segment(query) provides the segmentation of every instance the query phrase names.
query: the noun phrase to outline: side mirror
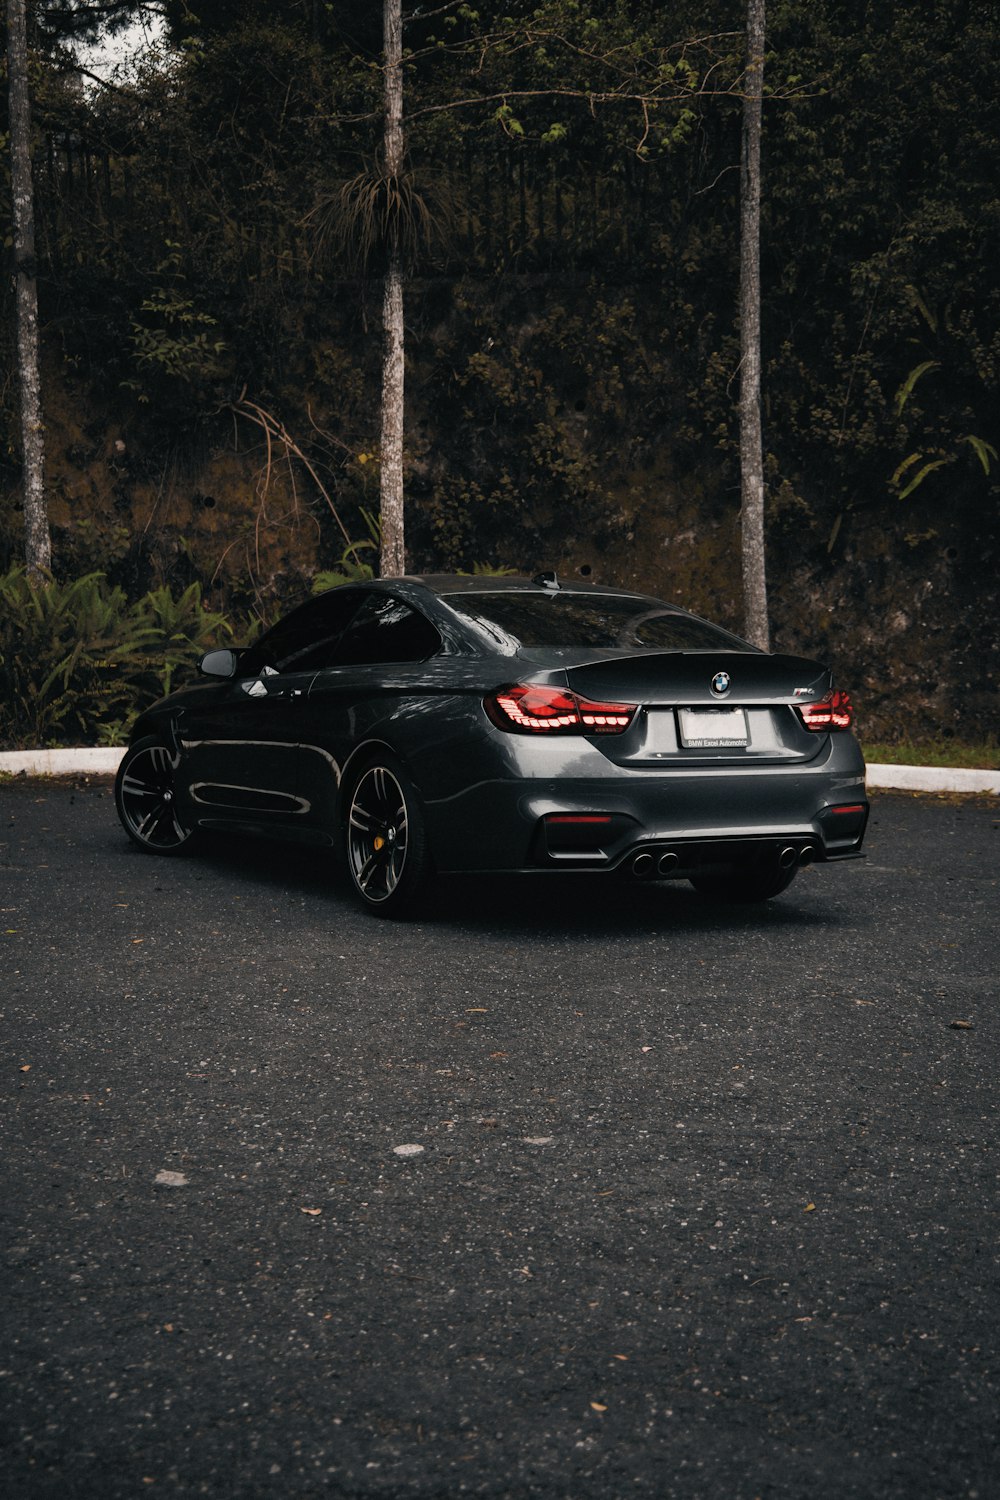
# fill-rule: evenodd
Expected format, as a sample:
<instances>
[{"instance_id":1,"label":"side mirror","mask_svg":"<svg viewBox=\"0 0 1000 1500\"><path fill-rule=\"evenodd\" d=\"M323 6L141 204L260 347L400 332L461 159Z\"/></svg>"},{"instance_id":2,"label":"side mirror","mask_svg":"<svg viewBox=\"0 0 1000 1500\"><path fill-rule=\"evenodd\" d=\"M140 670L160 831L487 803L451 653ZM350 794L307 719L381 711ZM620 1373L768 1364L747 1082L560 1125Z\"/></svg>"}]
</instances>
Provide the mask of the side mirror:
<instances>
[{"instance_id":1,"label":"side mirror","mask_svg":"<svg viewBox=\"0 0 1000 1500\"><path fill-rule=\"evenodd\" d=\"M216 649L203 656L199 664L199 672L209 677L228 679L235 676L239 657L239 653L230 649Z\"/></svg>"}]
</instances>

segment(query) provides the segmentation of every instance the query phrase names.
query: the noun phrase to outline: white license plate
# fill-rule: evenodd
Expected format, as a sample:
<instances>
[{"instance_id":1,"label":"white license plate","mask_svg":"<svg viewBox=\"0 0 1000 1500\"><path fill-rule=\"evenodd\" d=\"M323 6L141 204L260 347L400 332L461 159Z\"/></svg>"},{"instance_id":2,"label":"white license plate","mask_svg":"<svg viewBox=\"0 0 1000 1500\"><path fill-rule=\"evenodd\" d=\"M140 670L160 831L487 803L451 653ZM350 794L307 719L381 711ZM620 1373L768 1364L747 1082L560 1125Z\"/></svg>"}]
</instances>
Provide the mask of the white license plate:
<instances>
[{"instance_id":1,"label":"white license plate","mask_svg":"<svg viewBox=\"0 0 1000 1500\"><path fill-rule=\"evenodd\" d=\"M678 710L680 736L681 745L686 748L733 747L746 747L749 740L745 711L741 708L723 709L682 709Z\"/></svg>"}]
</instances>

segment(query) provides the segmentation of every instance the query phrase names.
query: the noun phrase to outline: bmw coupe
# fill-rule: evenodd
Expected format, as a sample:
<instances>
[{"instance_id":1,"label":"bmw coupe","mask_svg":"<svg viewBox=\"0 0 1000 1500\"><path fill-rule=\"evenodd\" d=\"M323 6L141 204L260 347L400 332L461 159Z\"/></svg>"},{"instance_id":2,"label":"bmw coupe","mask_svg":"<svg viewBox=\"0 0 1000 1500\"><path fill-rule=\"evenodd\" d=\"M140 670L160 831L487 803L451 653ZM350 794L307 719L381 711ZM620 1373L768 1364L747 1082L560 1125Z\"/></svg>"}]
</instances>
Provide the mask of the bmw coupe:
<instances>
[{"instance_id":1,"label":"bmw coupe","mask_svg":"<svg viewBox=\"0 0 1000 1500\"><path fill-rule=\"evenodd\" d=\"M513 872L621 875L634 881L687 880L708 896L740 901L768 900L787 888L803 865L860 857L869 810L850 697L815 660L766 652L670 603L644 595L542 575L536 578L443 576L388 578L329 589L290 613L247 650L212 650L200 661L201 680L172 693L139 716L115 783L116 808L127 833L144 851L179 855L208 830L261 834L329 846L343 866L358 900L374 914L404 913L433 875Z\"/></svg>"}]
</instances>

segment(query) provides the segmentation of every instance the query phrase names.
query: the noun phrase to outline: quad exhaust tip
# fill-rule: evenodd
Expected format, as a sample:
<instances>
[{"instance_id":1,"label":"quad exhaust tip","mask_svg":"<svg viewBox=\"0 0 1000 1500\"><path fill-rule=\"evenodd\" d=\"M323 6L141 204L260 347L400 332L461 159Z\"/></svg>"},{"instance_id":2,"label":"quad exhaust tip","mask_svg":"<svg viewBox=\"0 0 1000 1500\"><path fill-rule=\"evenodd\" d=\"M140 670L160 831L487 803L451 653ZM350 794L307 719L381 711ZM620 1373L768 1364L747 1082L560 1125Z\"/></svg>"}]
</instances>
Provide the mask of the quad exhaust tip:
<instances>
[{"instance_id":1,"label":"quad exhaust tip","mask_svg":"<svg viewBox=\"0 0 1000 1500\"><path fill-rule=\"evenodd\" d=\"M649 878L656 874L660 876L668 876L679 866L679 855L671 850L657 856L650 852L644 851L635 855L631 863L631 872L636 878L643 879Z\"/></svg>"},{"instance_id":2,"label":"quad exhaust tip","mask_svg":"<svg viewBox=\"0 0 1000 1500\"><path fill-rule=\"evenodd\" d=\"M813 863L815 856L815 850L810 844L799 847L789 846L783 849L778 857L779 867L784 870L792 869L795 865L804 866Z\"/></svg>"},{"instance_id":3,"label":"quad exhaust tip","mask_svg":"<svg viewBox=\"0 0 1000 1500\"><path fill-rule=\"evenodd\" d=\"M632 875L638 879L648 879L655 875L667 877L674 873L680 866L680 857L675 851L669 850L657 855L648 851L641 851L633 856L630 867ZM798 846L790 845L781 849L778 855L777 862L780 869L789 870L797 865L804 866L811 864L815 858L815 849L810 845Z\"/></svg>"}]
</instances>

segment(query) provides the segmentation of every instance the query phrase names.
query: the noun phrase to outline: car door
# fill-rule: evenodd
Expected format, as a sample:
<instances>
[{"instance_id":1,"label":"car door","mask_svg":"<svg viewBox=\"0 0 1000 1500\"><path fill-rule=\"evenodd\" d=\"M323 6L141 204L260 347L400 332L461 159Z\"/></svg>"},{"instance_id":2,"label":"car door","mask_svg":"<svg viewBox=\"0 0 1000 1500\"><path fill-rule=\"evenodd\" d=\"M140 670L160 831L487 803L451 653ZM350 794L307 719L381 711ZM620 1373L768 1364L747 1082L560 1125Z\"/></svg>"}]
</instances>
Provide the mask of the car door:
<instances>
[{"instance_id":1,"label":"car door","mask_svg":"<svg viewBox=\"0 0 1000 1500\"><path fill-rule=\"evenodd\" d=\"M240 659L235 677L185 714L183 736L189 775L189 794L202 824L208 826L246 826L306 837L315 822L308 797L300 789L304 721L309 689L318 669L328 662L341 634L360 603L362 595L348 589L319 596L285 618Z\"/></svg>"},{"instance_id":2,"label":"car door","mask_svg":"<svg viewBox=\"0 0 1000 1500\"><path fill-rule=\"evenodd\" d=\"M342 770L354 750L373 734L393 740L392 719L401 704L427 692L428 660L441 649L441 638L435 627L415 608L387 591L369 591L338 642L330 666L318 672L310 684L307 709L308 742L303 748L300 793L316 810L327 831L332 831L337 790Z\"/></svg>"}]
</instances>

